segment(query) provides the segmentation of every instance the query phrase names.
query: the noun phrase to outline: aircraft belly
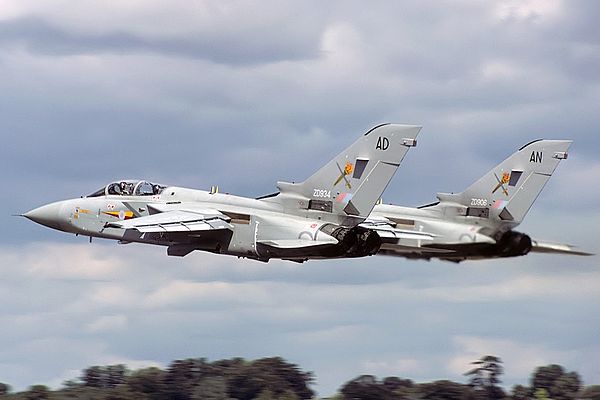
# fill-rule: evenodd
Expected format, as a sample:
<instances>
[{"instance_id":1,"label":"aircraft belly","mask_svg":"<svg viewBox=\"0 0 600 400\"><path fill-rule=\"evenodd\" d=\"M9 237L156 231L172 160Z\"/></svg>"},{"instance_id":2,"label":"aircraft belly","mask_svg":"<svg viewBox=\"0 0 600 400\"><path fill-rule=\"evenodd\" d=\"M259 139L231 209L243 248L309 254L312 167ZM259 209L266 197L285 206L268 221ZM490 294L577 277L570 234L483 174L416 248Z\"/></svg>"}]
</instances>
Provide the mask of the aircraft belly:
<instances>
[{"instance_id":1,"label":"aircraft belly","mask_svg":"<svg viewBox=\"0 0 600 400\"><path fill-rule=\"evenodd\" d=\"M233 242L228 251L243 254L252 252L258 259L265 260L273 258L300 259L304 260L323 256L325 254L333 254L339 241L318 229L326 223L310 219L262 213L252 217L250 225L236 233L237 238Z\"/></svg>"},{"instance_id":2,"label":"aircraft belly","mask_svg":"<svg viewBox=\"0 0 600 400\"><path fill-rule=\"evenodd\" d=\"M327 242L325 243L313 242L316 243L309 246L303 246L293 245L287 246L285 242L266 242L262 243L258 243L257 246L258 254L263 258L276 258L292 260L304 260L322 258L339 257L338 244Z\"/></svg>"},{"instance_id":3,"label":"aircraft belly","mask_svg":"<svg viewBox=\"0 0 600 400\"><path fill-rule=\"evenodd\" d=\"M452 250L435 247L435 245L417 246L394 244L387 244L382 244L378 254L389 255L404 256L410 258L425 258L440 257L446 255L450 255L456 253Z\"/></svg>"}]
</instances>

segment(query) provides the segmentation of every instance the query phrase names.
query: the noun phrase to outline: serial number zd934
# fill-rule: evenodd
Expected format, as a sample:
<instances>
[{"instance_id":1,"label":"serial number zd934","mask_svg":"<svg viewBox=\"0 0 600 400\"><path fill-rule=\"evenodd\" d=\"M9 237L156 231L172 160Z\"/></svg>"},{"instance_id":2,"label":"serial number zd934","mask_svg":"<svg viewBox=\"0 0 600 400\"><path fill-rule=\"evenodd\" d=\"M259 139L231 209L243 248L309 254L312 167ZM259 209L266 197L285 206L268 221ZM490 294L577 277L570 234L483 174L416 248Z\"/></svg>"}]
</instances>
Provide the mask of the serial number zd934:
<instances>
[{"instance_id":1,"label":"serial number zd934","mask_svg":"<svg viewBox=\"0 0 600 400\"><path fill-rule=\"evenodd\" d=\"M313 189L313 197L324 198L331 198L331 192L330 190L322 189Z\"/></svg>"}]
</instances>

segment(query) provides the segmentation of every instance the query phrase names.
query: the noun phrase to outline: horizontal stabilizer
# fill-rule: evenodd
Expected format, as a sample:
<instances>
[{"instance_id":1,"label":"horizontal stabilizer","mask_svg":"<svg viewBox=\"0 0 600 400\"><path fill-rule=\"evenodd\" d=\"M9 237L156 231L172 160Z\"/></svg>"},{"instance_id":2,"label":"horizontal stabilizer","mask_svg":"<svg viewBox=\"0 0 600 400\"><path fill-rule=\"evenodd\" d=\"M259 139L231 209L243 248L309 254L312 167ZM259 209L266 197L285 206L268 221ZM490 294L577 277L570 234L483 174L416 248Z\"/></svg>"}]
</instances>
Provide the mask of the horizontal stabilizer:
<instances>
[{"instance_id":1,"label":"horizontal stabilizer","mask_svg":"<svg viewBox=\"0 0 600 400\"><path fill-rule=\"evenodd\" d=\"M531 252L545 253L562 254L574 255L587 256L591 256L595 254L590 253L579 250L574 246L566 244L561 244L542 242L533 240L532 245Z\"/></svg>"}]
</instances>

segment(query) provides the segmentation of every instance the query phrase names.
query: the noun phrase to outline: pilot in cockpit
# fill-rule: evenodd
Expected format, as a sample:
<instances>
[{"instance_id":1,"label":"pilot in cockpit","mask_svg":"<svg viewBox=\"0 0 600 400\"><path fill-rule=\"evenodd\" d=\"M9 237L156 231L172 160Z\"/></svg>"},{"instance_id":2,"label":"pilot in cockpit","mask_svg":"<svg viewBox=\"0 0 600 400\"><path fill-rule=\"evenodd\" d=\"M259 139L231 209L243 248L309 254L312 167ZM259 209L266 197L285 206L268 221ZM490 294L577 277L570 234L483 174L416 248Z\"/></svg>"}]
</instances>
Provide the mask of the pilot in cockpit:
<instances>
[{"instance_id":1,"label":"pilot in cockpit","mask_svg":"<svg viewBox=\"0 0 600 400\"><path fill-rule=\"evenodd\" d=\"M147 181L131 181L125 180L111 183L87 196L85 197L97 197L105 195L128 196L144 196L159 195L165 187L165 186L158 184L153 184Z\"/></svg>"},{"instance_id":2,"label":"pilot in cockpit","mask_svg":"<svg viewBox=\"0 0 600 400\"><path fill-rule=\"evenodd\" d=\"M122 181L119 184L120 193L118 194L126 196L128 195L132 195L133 193L134 184L130 182Z\"/></svg>"},{"instance_id":3,"label":"pilot in cockpit","mask_svg":"<svg viewBox=\"0 0 600 400\"><path fill-rule=\"evenodd\" d=\"M120 185L117 183L112 183L114 184L110 184L107 190L107 193L110 195L121 195L122 192L121 191Z\"/></svg>"}]
</instances>

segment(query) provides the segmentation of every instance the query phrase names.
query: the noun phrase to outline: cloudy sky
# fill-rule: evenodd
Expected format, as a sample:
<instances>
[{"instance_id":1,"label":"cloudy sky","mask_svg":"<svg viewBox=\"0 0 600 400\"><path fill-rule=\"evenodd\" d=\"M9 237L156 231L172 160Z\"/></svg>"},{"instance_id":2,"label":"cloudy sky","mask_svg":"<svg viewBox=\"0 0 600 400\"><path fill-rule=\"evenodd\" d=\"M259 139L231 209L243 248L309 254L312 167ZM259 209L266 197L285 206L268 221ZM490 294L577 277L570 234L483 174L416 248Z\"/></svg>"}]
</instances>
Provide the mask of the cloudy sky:
<instances>
[{"instance_id":1,"label":"cloudy sky","mask_svg":"<svg viewBox=\"0 0 600 400\"><path fill-rule=\"evenodd\" d=\"M572 243L599 253L600 145L600 3L593 1L404 1L400 2L170 1L65 1L5 0L0 3L0 169L2 175L0 235L0 380L20 389L34 383L57 385L93 364L126 363L132 367L164 365L176 358L204 356L208 358L282 356L316 373L319 394L333 394L340 384L362 373L426 380L445 378L461 381L470 361L491 353L505 360L505 385L524 383L535 366L556 362L581 373L586 384L600 383L600 270L597 258L532 255L522 258L455 264L386 258L295 263L272 261L267 264L199 253L180 259L167 258L162 248L87 240L51 230L12 216L49 202L87 194L115 178L132 177L204 189L218 183L222 190L250 197L273 192L276 180L302 180L374 124L389 122L423 124L418 147L409 153L383 198L385 202L415 206L433 201L436 192L461 190L523 144L539 137L574 140L569 159L561 165L520 228L535 238Z\"/></svg>"}]
</instances>

